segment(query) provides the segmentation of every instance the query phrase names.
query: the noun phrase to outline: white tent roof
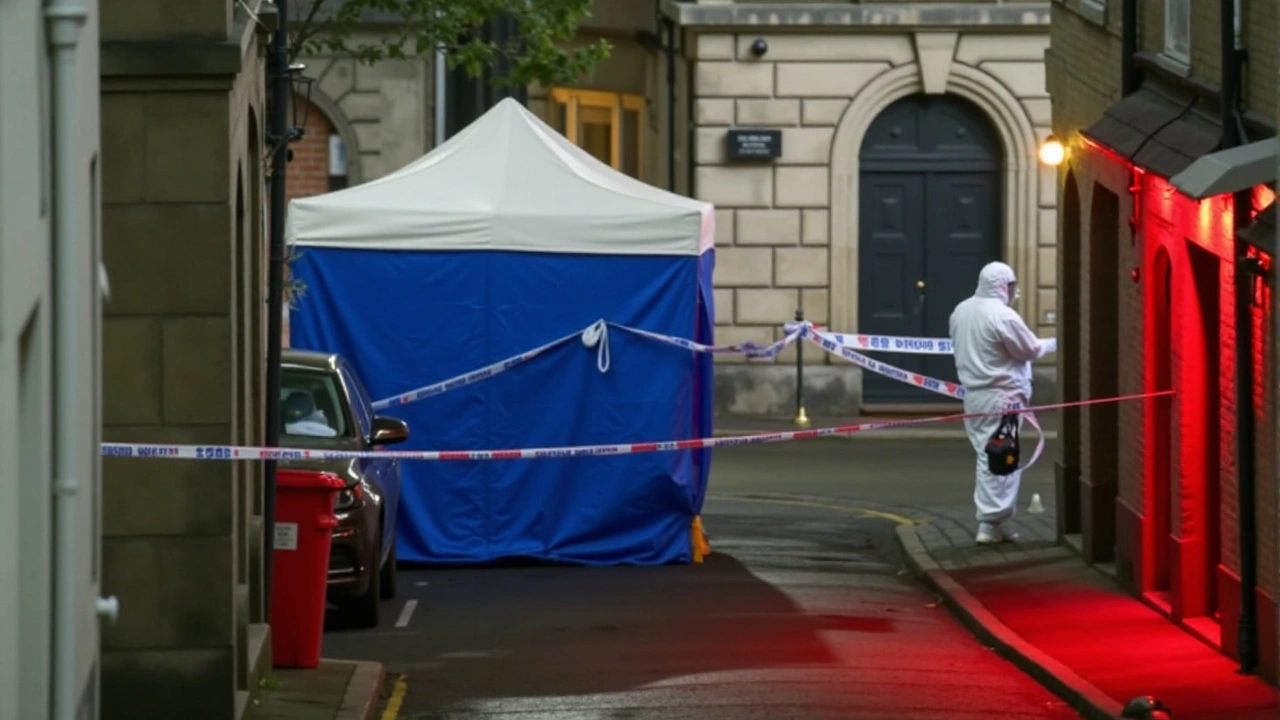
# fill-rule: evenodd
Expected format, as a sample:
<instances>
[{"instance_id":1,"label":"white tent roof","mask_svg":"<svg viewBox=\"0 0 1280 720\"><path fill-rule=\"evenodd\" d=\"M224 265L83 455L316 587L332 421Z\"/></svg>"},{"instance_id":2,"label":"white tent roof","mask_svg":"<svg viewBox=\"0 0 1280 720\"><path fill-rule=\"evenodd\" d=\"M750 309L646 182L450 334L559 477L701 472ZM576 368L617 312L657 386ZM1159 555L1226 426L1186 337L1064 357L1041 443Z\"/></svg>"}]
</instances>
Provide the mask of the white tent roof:
<instances>
[{"instance_id":1,"label":"white tent roof","mask_svg":"<svg viewBox=\"0 0 1280 720\"><path fill-rule=\"evenodd\" d=\"M294 245L399 250L496 250L605 254L694 255L711 248L714 242L714 206L662 190L615 171L573 144L513 99L504 100L441 146L390 175L340 191L291 201L288 210L286 240Z\"/></svg>"}]
</instances>

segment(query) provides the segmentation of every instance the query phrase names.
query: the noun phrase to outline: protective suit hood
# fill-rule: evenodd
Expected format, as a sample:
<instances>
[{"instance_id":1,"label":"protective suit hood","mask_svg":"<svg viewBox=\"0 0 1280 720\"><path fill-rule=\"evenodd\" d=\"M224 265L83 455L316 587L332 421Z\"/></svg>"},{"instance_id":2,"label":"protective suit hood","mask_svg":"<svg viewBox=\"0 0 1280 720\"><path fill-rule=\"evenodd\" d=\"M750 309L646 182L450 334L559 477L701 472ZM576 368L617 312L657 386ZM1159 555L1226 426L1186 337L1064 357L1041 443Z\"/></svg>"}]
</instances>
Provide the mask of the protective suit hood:
<instances>
[{"instance_id":1,"label":"protective suit hood","mask_svg":"<svg viewBox=\"0 0 1280 720\"><path fill-rule=\"evenodd\" d=\"M980 273L975 297L996 299L1008 306L1013 299L1009 295L1009 286L1016 282L1016 274L1010 266L1001 262L992 262L983 267Z\"/></svg>"}]
</instances>

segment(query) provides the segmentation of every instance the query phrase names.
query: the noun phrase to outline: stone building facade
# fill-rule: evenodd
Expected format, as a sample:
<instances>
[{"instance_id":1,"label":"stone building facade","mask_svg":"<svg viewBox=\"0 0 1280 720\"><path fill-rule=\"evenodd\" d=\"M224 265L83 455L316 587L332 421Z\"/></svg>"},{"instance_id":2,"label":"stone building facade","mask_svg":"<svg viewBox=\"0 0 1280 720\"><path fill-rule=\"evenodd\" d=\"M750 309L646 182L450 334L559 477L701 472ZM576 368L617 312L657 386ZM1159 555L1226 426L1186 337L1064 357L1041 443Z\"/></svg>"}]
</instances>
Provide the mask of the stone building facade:
<instances>
[{"instance_id":1,"label":"stone building facade","mask_svg":"<svg viewBox=\"0 0 1280 720\"><path fill-rule=\"evenodd\" d=\"M111 615L111 602L99 603L102 487L99 420L101 408L101 294L99 212L100 187L98 9L96 0L53 1L19 0L0 2L0 169L0 489L6 498L0 519L0 718L97 717L99 694L99 611Z\"/></svg>"},{"instance_id":2,"label":"stone building facade","mask_svg":"<svg viewBox=\"0 0 1280 720\"><path fill-rule=\"evenodd\" d=\"M667 3L666 9L685 31L693 73L695 144L694 194L717 205L716 342L774 341L799 307L808 319L843 332L945 337L950 309L973 291L981 264L1000 259L1014 267L1024 288L1017 308L1040 335L1053 334L1056 308L1055 171L1038 166L1036 149L1049 132L1049 101L1044 82L1043 56L1048 44L1048 3L1005 7L982 3L935 5L900 3L806 5L741 2L737 3ZM807 348L806 403L812 414L847 414L878 407L927 406L940 399L893 381L865 375L844 361ZM717 407L723 413L786 414L794 408L794 349L769 367L725 357L717 370ZM727 155L729 131L746 128L781 130L781 156L765 162L731 161ZM939 363L915 367L920 357L883 355L885 361L952 380L955 368ZM1052 365L1038 372L1037 396L1052 396Z\"/></svg>"},{"instance_id":3,"label":"stone building facade","mask_svg":"<svg viewBox=\"0 0 1280 720\"><path fill-rule=\"evenodd\" d=\"M107 441L212 444L262 444L263 428L265 257L264 153L266 107L264 57L275 16L274 6L259 0L190 0L174 13L149 0L107 0L101 14L102 212L103 251L113 290L103 317L103 433ZM102 631L102 716L106 718L175 717L219 719L242 717L261 673L269 666L269 635L263 595L262 471L259 463L221 463L113 458L104 460L103 587L120 600L120 620Z\"/></svg>"},{"instance_id":4,"label":"stone building facade","mask_svg":"<svg viewBox=\"0 0 1280 720\"><path fill-rule=\"evenodd\" d=\"M1280 679L1276 598L1280 596L1280 562L1277 558L1280 482L1277 478L1273 290L1276 105L1277 101L1276 10L1274 2L1240 2L1239 31L1223 53L1222 28L1236 25L1219 4L1171 0L1143 3L1055 0L1048 68L1054 131L1068 145L1067 160L1060 168L1061 389L1064 401L1172 391L1174 395L1064 412L1058 468L1059 528L1088 562L1111 566L1123 586L1229 656L1241 658L1241 623L1251 616L1252 665L1273 683ZM1131 22L1124 22L1126 5L1134 10Z\"/></svg>"},{"instance_id":5,"label":"stone building facade","mask_svg":"<svg viewBox=\"0 0 1280 720\"><path fill-rule=\"evenodd\" d=\"M301 56L306 75L314 80L309 97L294 99L307 118L304 138L295 145L288 178L289 198L318 194L382 177L430 151L445 134L446 121L435 111L441 98L447 104L463 100L457 72L438 69L435 54L366 65L346 56ZM527 106L556 125L555 98L584 93L618 104L637 102L644 106L643 132L622 139L623 146L632 144L643 157L634 174L659 185L666 174L662 112L664 105L659 54L636 40L637 32L655 30L655 6L638 0L597 0L591 17L579 27L579 36L585 42L605 38L614 46L610 58L570 88L527 88ZM365 21L355 42L374 42L379 35L394 31L394 19L373 13ZM562 116L557 127L566 132Z\"/></svg>"},{"instance_id":6,"label":"stone building facade","mask_svg":"<svg viewBox=\"0 0 1280 720\"><path fill-rule=\"evenodd\" d=\"M434 56L363 64L350 57L303 57L298 60L306 65L305 75L313 80L309 98L295 97L300 116L306 113L305 136L294 147L294 161L290 163L288 182L290 198L315 194L381 177L420 157L434 146ZM376 35L379 25L371 25L366 33Z\"/></svg>"},{"instance_id":7,"label":"stone building facade","mask_svg":"<svg viewBox=\"0 0 1280 720\"><path fill-rule=\"evenodd\" d=\"M1051 333L1056 323L1055 171L1037 165L1037 149L1050 130L1043 64L1048 36L1048 3L990 4L696 2L597 0L580 37L609 39L614 53L594 73L566 87L528 89L528 107L604 162L655 185L717 204L717 341L773 341L796 311L840 331L946 336L946 318L956 302L972 293L980 264L1001 258L1017 269L1024 289L1017 306L1036 332ZM347 60L312 58L307 73L320 78L311 98L347 149L348 182L360 182L392 170L431 148L432 58L366 67ZM805 376L810 413L841 414L905 405L924 410L940 398L879 377L863 378L860 369L809 349ZM793 408L795 349L768 363L717 358L717 411L730 414L789 414ZM726 138L734 130L780 131L782 156L761 163L728 160ZM292 191L336 186L320 176L330 147L317 136L308 147ZM890 226L878 244L860 242L876 225L898 222L891 214L860 212L866 203L922 219L901 230L906 249L895 247ZM919 356L887 356L884 360L949 380L955 369L935 359L917 368ZM1054 357L1038 364L1037 398L1053 396ZM900 146L892 135L907 127L918 128L913 147ZM893 204L895 191L914 203L910 208Z\"/></svg>"}]
</instances>

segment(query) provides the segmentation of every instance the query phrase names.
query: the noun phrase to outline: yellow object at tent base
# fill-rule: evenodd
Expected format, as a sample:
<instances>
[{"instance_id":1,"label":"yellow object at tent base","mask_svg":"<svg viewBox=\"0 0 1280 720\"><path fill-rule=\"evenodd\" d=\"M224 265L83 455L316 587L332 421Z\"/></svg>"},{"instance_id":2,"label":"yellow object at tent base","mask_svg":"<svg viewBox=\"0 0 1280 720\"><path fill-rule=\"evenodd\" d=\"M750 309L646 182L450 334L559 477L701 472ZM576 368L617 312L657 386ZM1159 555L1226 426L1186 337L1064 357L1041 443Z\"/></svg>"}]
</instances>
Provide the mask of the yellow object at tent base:
<instances>
[{"instance_id":1,"label":"yellow object at tent base","mask_svg":"<svg viewBox=\"0 0 1280 720\"><path fill-rule=\"evenodd\" d=\"M701 564L704 560L705 556L711 554L711 547L704 532L700 516L695 516L692 523L691 530L691 539L693 564Z\"/></svg>"}]
</instances>

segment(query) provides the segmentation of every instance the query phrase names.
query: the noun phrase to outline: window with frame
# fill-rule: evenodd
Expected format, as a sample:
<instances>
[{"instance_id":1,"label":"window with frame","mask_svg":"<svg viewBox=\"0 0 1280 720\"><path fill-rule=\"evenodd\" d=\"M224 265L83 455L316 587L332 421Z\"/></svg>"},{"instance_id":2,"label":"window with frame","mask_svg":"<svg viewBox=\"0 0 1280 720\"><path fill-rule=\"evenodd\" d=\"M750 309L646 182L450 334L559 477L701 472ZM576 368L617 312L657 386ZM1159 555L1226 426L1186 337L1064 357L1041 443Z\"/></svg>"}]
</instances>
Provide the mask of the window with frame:
<instances>
[{"instance_id":1,"label":"window with frame","mask_svg":"<svg viewBox=\"0 0 1280 720\"><path fill-rule=\"evenodd\" d=\"M609 166L634 178L643 179L644 167L643 157L644 144L642 119L645 99L639 95L592 90L554 88L548 93L549 123L563 134L566 138Z\"/></svg>"},{"instance_id":2,"label":"window with frame","mask_svg":"<svg viewBox=\"0 0 1280 720\"><path fill-rule=\"evenodd\" d=\"M1190 65L1190 50L1191 20L1190 16L1191 0L1165 0L1164 6L1165 12L1164 55L1178 62Z\"/></svg>"}]
</instances>

